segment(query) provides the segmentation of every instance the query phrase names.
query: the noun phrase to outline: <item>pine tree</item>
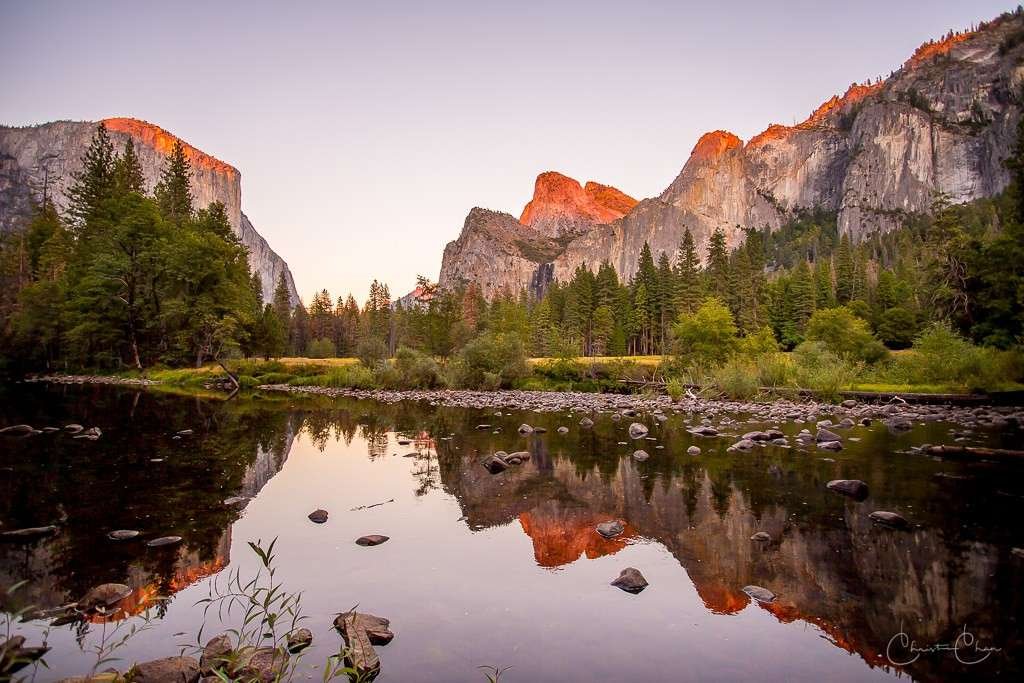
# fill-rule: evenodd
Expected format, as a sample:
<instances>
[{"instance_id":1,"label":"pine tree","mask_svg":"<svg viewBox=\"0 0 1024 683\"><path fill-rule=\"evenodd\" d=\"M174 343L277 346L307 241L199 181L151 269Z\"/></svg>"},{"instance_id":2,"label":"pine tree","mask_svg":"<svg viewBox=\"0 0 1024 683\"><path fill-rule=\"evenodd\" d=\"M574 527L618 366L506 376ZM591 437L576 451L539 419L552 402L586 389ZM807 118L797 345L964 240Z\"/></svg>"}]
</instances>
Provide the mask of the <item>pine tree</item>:
<instances>
[{"instance_id":1,"label":"pine tree","mask_svg":"<svg viewBox=\"0 0 1024 683\"><path fill-rule=\"evenodd\" d=\"M115 155L105 125L100 122L87 149L82 158L82 169L72 175L73 182L67 193L68 201L68 211L76 234L83 235L88 225L101 219L109 211L108 204L113 194L115 185Z\"/></svg>"},{"instance_id":2,"label":"pine tree","mask_svg":"<svg viewBox=\"0 0 1024 683\"><path fill-rule=\"evenodd\" d=\"M675 275L669 260L668 256L665 252L661 252L658 262L657 273L658 305L657 309L658 325L658 352L666 353L666 345L670 327L676 318L676 309L675 302L677 285Z\"/></svg>"},{"instance_id":3,"label":"pine tree","mask_svg":"<svg viewBox=\"0 0 1024 683\"><path fill-rule=\"evenodd\" d=\"M191 166L186 156L183 144L180 140L175 140L171 154L167 159L154 193L162 214L169 223L178 228L182 227L192 217L193 209L193 198L191 190Z\"/></svg>"},{"instance_id":4,"label":"pine tree","mask_svg":"<svg viewBox=\"0 0 1024 683\"><path fill-rule=\"evenodd\" d=\"M274 292L272 304L273 305L277 316L286 329L290 323L292 306L284 270L282 270L278 277L277 283Z\"/></svg>"},{"instance_id":5,"label":"pine tree","mask_svg":"<svg viewBox=\"0 0 1024 683\"><path fill-rule=\"evenodd\" d=\"M700 274L700 263L691 232L688 227L684 233L677 256L675 306L679 313L693 313L703 298Z\"/></svg>"},{"instance_id":6,"label":"pine tree","mask_svg":"<svg viewBox=\"0 0 1024 683\"><path fill-rule=\"evenodd\" d=\"M835 254L835 261L836 283L835 294L837 302L841 305L846 305L855 298L856 290L856 276L854 259L849 234L844 234L841 238L839 247Z\"/></svg>"},{"instance_id":7,"label":"pine tree","mask_svg":"<svg viewBox=\"0 0 1024 683\"><path fill-rule=\"evenodd\" d=\"M818 259L815 265L815 309L821 309L834 307L836 303L835 298L835 291L833 286L831 265L828 259Z\"/></svg>"},{"instance_id":8,"label":"pine tree","mask_svg":"<svg viewBox=\"0 0 1024 683\"><path fill-rule=\"evenodd\" d=\"M706 274L708 281L708 294L725 302L729 297L729 259L724 232L720 228L716 228L709 241L708 249Z\"/></svg>"},{"instance_id":9,"label":"pine tree","mask_svg":"<svg viewBox=\"0 0 1024 683\"><path fill-rule=\"evenodd\" d=\"M123 153L116 161L114 167L114 178L116 190L121 193L134 192L142 194L145 192L145 185L144 178L140 163L135 151L134 143L130 137L126 140Z\"/></svg>"}]
</instances>

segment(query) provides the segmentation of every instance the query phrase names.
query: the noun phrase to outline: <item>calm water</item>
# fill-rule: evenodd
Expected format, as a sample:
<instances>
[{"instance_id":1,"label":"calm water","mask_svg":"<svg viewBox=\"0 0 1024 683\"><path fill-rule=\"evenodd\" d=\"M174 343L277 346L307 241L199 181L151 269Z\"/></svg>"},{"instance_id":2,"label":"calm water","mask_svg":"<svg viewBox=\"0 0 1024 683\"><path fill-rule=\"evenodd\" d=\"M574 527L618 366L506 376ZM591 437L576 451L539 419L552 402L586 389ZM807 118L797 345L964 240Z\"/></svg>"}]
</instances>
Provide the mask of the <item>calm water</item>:
<instances>
[{"instance_id":1,"label":"calm water","mask_svg":"<svg viewBox=\"0 0 1024 683\"><path fill-rule=\"evenodd\" d=\"M913 444L951 442L950 425L930 424L896 437L882 426L849 430L846 450L836 453L765 448L750 454L726 454L732 439L691 437L686 414L650 424L652 440L624 444L628 422L598 416L590 432L576 426L580 415L494 414L416 404L323 403L280 395L226 402L98 387L31 387L0 394L0 425L27 422L39 427L75 422L104 431L96 443L54 434L0 441L0 520L5 530L61 522L59 535L31 544L0 544L0 586L27 579L20 597L44 608L66 604L101 582L129 583L135 612L152 607L150 625L116 652L118 668L194 646L210 581L235 569L251 576L257 562L246 541L277 538L278 576L291 590L300 590L315 640L299 678L306 679L342 642L330 625L335 614L353 607L389 618L397 637L379 650L383 681L483 681L480 665L511 666L502 681L867 680L901 677L919 680L1022 678L1024 560L1010 551L1024 545L1024 465L940 461L904 451ZM46 636L53 650L35 680L46 681L89 671L104 628L94 625L53 627ZM980 664L964 665L951 652L923 654L909 666L894 667L885 656L888 642L902 630L921 646L954 641L965 627L985 646L1002 648ZM493 477L477 464L482 453L530 449L532 460ZM871 486L871 498L858 504L824 489L833 478L862 478ZM898 511L917 525L908 533L874 527L866 515L876 509ZM608 585L627 565L641 569L651 586L637 596ZM626 534L609 542L595 533L594 524L615 517L626 521ZM754 603L740 590L749 583L767 587L779 596L771 606ZM974 434L970 442L1020 444L1020 434ZM180 547L146 548L143 540L171 534L185 537ZM143 531L139 541L111 542L104 534L120 527ZM15 625L34 644L44 637L45 621ZM367 549L352 542L368 532L391 536L386 544ZM521 422L547 427L548 433L522 437L515 432ZM316 526L305 516L318 507L330 511L329 522ZM233 494L255 497L243 510L222 504ZM645 463L629 457L638 443L652 455ZM748 540L758 530L772 534L765 547ZM694 442L705 451L695 458L684 453ZM211 616L203 639L220 628ZM493 424L501 433L474 429L480 423ZM181 429L194 429L192 437L172 438ZM805 425L782 425L792 435Z\"/></svg>"}]
</instances>

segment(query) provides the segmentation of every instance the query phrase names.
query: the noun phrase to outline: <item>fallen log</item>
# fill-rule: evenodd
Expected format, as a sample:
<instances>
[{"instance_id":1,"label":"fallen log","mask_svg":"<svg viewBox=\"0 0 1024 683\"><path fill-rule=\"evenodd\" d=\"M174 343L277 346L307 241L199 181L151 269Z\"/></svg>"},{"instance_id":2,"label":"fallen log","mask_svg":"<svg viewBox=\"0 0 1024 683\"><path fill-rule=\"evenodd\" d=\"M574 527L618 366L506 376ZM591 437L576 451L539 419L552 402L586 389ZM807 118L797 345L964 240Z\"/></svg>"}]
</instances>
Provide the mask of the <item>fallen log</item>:
<instances>
[{"instance_id":1,"label":"fallen log","mask_svg":"<svg viewBox=\"0 0 1024 683\"><path fill-rule=\"evenodd\" d=\"M925 452L930 455L959 457L970 456L980 458L997 458L1024 459L1024 450L950 445L937 445L928 447Z\"/></svg>"}]
</instances>

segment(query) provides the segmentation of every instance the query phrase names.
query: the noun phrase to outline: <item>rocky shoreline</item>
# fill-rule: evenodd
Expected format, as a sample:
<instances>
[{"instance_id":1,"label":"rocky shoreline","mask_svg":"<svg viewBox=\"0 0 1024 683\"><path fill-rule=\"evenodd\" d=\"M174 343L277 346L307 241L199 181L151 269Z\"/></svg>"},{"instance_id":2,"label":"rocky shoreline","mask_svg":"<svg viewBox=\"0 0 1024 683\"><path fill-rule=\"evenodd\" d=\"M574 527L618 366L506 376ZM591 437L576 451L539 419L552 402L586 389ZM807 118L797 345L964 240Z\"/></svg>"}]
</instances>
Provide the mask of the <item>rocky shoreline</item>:
<instances>
[{"instance_id":1,"label":"rocky shoreline","mask_svg":"<svg viewBox=\"0 0 1024 683\"><path fill-rule=\"evenodd\" d=\"M883 404L851 399L838 404L818 401L781 398L768 402L739 401L688 396L676 403L667 395L514 390L482 391L442 389L428 390L400 390L337 388L309 385L265 384L255 388L260 391L370 400L391 404L403 401L422 401L434 406L481 409L519 410L546 413L561 412L585 414L648 414L657 416L669 413L699 415L705 424L720 416L743 414L749 422L814 423L828 418L847 419L860 423L866 420L880 420L896 431L909 429L916 423L942 421L972 428L1006 429L1024 426L1024 408L1016 406L969 405L963 406L935 403L906 403L896 399ZM161 384L156 380L99 375L46 375L23 380L29 382L147 386Z\"/></svg>"},{"instance_id":2,"label":"rocky shoreline","mask_svg":"<svg viewBox=\"0 0 1024 683\"><path fill-rule=\"evenodd\" d=\"M22 381L29 383L75 384L95 384L141 386L159 385L160 381L143 378L132 378L104 375L61 375L46 375L26 378Z\"/></svg>"},{"instance_id":3,"label":"rocky shoreline","mask_svg":"<svg viewBox=\"0 0 1024 683\"><path fill-rule=\"evenodd\" d=\"M664 417L667 413L698 415L707 423L720 416L744 414L748 421L806 423L815 423L825 418L847 419L859 423L868 420L880 420L894 430L907 430L920 422L951 422L967 427L1004 429L1024 426L1024 410L1018 407L956 406L937 404L909 404L896 401L881 404L850 400L837 404L811 400L799 401L780 399L765 403L687 397L676 403L668 395L644 395L506 390L500 391L436 390L380 390L270 384L258 386L259 390L378 401L386 403L405 401L425 401L434 406L466 408L520 410L546 413L561 412L588 414L647 414Z\"/></svg>"}]
</instances>

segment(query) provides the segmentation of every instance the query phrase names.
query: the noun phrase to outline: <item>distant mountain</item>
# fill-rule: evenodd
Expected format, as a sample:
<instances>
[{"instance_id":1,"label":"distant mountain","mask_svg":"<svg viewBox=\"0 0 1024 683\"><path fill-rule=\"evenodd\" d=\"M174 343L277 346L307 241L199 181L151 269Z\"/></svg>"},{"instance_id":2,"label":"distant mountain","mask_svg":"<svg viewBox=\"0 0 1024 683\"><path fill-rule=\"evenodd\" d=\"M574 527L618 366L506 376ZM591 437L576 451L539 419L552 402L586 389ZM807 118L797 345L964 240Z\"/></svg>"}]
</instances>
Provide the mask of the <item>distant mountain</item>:
<instances>
[{"instance_id":1,"label":"distant mountain","mask_svg":"<svg viewBox=\"0 0 1024 683\"><path fill-rule=\"evenodd\" d=\"M566 280L581 263L593 269L606 259L627 279L636 271L642 244L649 243L656 257L663 251L673 258L686 228L691 231L702 258L713 231L722 229L731 248L744 240L743 228L777 229L802 209L823 209L837 214L839 230L857 240L872 232L898 229L909 215L928 211L939 193L958 203L999 193L1010 180L1002 163L1015 142L1024 82L1024 16L1016 12L980 25L977 29L924 44L888 79L850 86L843 95L829 98L804 121L794 126L771 125L746 143L725 130L702 135L679 174L659 196L636 202L618 192L611 201L559 174L542 174L537 181L537 191L519 221L507 214L473 208L458 239L446 246L439 282L442 288L473 280L489 297L504 289L540 291L551 278Z\"/></svg>"},{"instance_id":2,"label":"distant mountain","mask_svg":"<svg viewBox=\"0 0 1024 683\"><path fill-rule=\"evenodd\" d=\"M95 132L98 122L58 121L35 126L17 127L0 126L0 233L21 230L30 214L33 200L38 198L44 183L58 207L65 207L65 192L72 182L72 174L79 170L81 157ZM234 232L250 251L250 267L261 275L265 301L271 301L280 274L284 273L293 304L299 300L292 275L287 264L255 229L241 208L241 175L237 169L182 141L193 172L192 187L196 207L200 208L218 200L225 205ZM116 150L120 151L129 136L134 142L148 189L152 190L177 137L158 126L132 118L112 118L103 120Z\"/></svg>"}]
</instances>

